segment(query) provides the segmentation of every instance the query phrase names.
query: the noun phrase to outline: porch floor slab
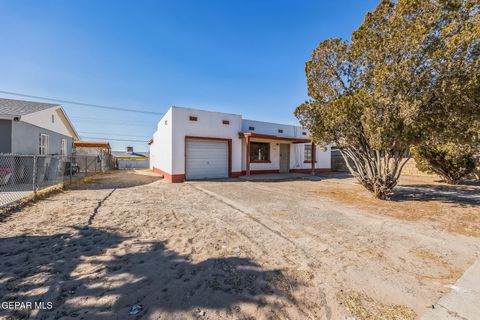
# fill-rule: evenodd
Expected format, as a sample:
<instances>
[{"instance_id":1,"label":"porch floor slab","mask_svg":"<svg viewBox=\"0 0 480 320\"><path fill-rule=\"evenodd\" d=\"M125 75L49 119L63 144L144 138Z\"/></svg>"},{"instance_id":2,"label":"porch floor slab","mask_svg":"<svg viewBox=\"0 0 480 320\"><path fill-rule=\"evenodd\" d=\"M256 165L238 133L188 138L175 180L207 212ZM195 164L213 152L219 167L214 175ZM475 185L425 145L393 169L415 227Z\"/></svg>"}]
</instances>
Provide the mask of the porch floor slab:
<instances>
[{"instance_id":1,"label":"porch floor slab","mask_svg":"<svg viewBox=\"0 0 480 320\"><path fill-rule=\"evenodd\" d=\"M253 174L249 176L244 175L239 177L239 179L250 181L280 181L301 180L308 180L319 181L323 179L318 175L307 174L301 173L279 173L277 174Z\"/></svg>"}]
</instances>

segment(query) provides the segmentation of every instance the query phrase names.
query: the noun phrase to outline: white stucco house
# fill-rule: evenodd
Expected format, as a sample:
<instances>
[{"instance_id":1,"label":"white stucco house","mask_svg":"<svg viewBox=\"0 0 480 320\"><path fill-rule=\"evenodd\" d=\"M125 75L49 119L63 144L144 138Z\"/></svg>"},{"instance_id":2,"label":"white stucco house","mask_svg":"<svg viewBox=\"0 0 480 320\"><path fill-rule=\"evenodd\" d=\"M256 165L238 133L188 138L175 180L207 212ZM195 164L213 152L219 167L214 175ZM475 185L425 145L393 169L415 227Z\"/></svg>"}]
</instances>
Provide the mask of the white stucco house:
<instances>
[{"instance_id":1,"label":"white stucco house","mask_svg":"<svg viewBox=\"0 0 480 320\"><path fill-rule=\"evenodd\" d=\"M153 171L163 175L165 179L171 182L181 182L188 180L236 177L243 175L273 173L293 173L330 172L330 147L322 150L311 143L308 131L299 126L287 125L242 119L241 115L178 107L171 107L158 123L157 130L149 142L150 148L150 167Z\"/></svg>"}]
</instances>

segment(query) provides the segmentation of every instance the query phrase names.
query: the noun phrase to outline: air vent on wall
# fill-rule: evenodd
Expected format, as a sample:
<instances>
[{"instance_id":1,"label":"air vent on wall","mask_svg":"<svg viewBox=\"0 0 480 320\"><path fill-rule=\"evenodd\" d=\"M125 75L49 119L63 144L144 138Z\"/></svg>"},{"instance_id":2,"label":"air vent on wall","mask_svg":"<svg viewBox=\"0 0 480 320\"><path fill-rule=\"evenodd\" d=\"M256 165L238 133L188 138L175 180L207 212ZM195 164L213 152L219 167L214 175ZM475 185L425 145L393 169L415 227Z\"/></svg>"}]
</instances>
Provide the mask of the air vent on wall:
<instances>
[{"instance_id":1,"label":"air vent on wall","mask_svg":"<svg viewBox=\"0 0 480 320\"><path fill-rule=\"evenodd\" d=\"M278 133L283 133L283 130L282 129L278 129Z\"/></svg>"},{"instance_id":2,"label":"air vent on wall","mask_svg":"<svg viewBox=\"0 0 480 320\"><path fill-rule=\"evenodd\" d=\"M229 125L230 123L230 121L228 120L222 120L222 123L225 125Z\"/></svg>"},{"instance_id":3,"label":"air vent on wall","mask_svg":"<svg viewBox=\"0 0 480 320\"><path fill-rule=\"evenodd\" d=\"M249 128L250 131L254 131L255 129L255 127L251 126Z\"/></svg>"},{"instance_id":4,"label":"air vent on wall","mask_svg":"<svg viewBox=\"0 0 480 320\"><path fill-rule=\"evenodd\" d=\"M195 116L190 116L189 119L191 121L196 121L199 119Z\"/></svg>"}]
</instances>

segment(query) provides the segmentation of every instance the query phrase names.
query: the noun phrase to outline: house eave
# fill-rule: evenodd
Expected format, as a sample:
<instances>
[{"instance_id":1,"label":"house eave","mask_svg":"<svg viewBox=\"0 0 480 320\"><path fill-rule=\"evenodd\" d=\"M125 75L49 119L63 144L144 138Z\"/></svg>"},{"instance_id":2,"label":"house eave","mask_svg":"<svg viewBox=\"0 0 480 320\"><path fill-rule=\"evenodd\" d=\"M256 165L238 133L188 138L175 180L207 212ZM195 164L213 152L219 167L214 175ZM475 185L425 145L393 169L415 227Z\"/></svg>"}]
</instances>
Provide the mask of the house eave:
<instances>
[{"instance_id":1,"label":"house eave","mask_svg":"<svg viewBox=\"0 0 480 320\"><path fill-rule=\"evenodd\" d=\"M296 143L309 143L312 141L309 139L290 137L286 137L271 135L265 134L261 134L249 132L239 132L239 138L244 138L249 137L250 139L255 138L262 139L266 139Z\"/></svg>"}]
</instances>

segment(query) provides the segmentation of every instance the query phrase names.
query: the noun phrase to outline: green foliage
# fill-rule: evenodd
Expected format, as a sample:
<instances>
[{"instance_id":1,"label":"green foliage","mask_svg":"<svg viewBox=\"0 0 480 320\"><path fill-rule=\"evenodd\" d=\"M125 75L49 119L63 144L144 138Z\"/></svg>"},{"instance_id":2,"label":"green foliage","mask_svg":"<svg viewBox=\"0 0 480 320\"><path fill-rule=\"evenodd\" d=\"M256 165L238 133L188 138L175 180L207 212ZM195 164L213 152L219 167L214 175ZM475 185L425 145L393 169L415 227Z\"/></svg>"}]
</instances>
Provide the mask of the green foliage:
<instances>
[{"instance_id":1,"label":"green foliage","mask_svg":"<svg viewBox=\"0 0 480 320\"><path fill-rule=\"evenodd\" d=\"M411 145L440 145L449 142L471 145L480 142L480 13L478 0L382 0L374 11L367 14L363 23L353 34L350 42L339 39L331 39L321 42L313 52L311 60L306 63L308 94L312 99L298 106L295 113L303 126L309 129L315 143L334 144L340 149L352 174L369 190L382 199L387 198L396 184L404 164L401 159L408 151Z\"/></svg>"},{"instance_id":2,"label":"green foliage","mask_svg":"<svg viewBox=\"0 0 480 320\"><path fill-rule=\"evenodd\" d=\"M422 171L439 174L442 177L449 183L455 184L461 179L475 170L475 162L473 156L473 151L470 145L461 145L454 143L446 143L446 144L431 146L424 145L412 147L412 153L418 169Z\"/></svg>"}]
</instances>

